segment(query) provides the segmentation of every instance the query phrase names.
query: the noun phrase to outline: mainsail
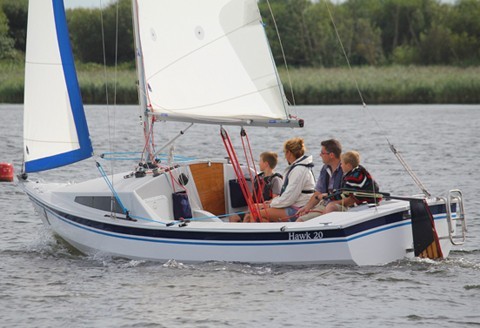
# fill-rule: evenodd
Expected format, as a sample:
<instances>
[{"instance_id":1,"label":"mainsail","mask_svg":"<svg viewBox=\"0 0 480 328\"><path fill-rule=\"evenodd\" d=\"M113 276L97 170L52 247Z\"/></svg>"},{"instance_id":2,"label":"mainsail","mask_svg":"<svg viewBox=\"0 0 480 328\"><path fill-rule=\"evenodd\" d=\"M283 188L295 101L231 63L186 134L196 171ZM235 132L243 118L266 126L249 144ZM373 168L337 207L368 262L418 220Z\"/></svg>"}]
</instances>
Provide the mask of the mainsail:
<instances>
[{"instance_id":1,"label":"mainsail","mask_svg":"<svg viewBox=\"0 0 480 328\"><path fill-rule=\"evenodd\" d=\"M290 118L286 98L270 50L256 0L211 0L207 1L189 0L138 0L134 2L137 7L139 42L136 53L143 58L143 64L147 105L154 114L165 120L171 120L226 124L234 122L264 125L289 122L293 126L299 124Z\"/></svg>"},{"instance_id":2,"label":"mainsail","mask_svg":"<svg viewBox=\"0 0 480 328\"><path fill-rule=\"evenodd\" d=\"M25 172L42 171L80 161L92 155L92 147L75 69L66 20L63 0L29 0L25 79L24 112L24 150Z\"/></svg>"}]
</instances>

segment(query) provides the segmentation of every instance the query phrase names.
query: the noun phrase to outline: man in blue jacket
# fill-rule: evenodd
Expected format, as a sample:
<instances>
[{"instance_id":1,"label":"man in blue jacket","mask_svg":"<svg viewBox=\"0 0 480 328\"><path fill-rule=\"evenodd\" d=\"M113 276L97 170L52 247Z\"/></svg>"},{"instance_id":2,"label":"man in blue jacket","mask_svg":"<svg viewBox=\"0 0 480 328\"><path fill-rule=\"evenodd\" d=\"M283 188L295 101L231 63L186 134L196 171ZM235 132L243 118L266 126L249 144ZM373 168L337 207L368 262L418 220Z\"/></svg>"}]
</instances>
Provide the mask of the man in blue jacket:
<instances>
[{"instance_id":1,"label":"man in blue jacket","mask_svg":"<svg viewBox=\"0 0 480 328\"><path fill-rule=\"evenodd\" d=\"M299 217L297 221L305 221L322 214L329 201L322 198L335 191L341 189L343 173L341 166L341 161L340 157L342 152L342 147L339 141L335 139L329 139L321 142L321 151L320 156L324 164L321 169L320 174L315 187L315 191L306 205L300 209L297 213Z\"/></svg>"}]
</instances>

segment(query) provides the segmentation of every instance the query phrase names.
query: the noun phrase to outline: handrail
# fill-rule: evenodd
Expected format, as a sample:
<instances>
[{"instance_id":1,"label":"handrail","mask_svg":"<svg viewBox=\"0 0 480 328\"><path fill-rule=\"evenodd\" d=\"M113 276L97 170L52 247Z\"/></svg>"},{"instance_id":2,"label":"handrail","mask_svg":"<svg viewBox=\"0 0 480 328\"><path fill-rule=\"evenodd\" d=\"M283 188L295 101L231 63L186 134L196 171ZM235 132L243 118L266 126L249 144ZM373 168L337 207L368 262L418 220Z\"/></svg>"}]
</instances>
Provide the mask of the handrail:
<instances>
[{"instance_id":1,"label":"handrail","mask_svg":"<svg viewBox=\"0 0 480 328\"><path fill-rule=\"evenodd\" d=\"M453 189L448 192L447 198L445 199L446 203L446 209L448 228L450 242L454 245L461 245L465 242L467 229L466 222L464 207L463 197L462 192L458 189ZM452 203L456 203L456 213L455 219L452 218L451 207ZM460 227L461 229L460 233L456 230Z\"/></svg>"}]
</instances>

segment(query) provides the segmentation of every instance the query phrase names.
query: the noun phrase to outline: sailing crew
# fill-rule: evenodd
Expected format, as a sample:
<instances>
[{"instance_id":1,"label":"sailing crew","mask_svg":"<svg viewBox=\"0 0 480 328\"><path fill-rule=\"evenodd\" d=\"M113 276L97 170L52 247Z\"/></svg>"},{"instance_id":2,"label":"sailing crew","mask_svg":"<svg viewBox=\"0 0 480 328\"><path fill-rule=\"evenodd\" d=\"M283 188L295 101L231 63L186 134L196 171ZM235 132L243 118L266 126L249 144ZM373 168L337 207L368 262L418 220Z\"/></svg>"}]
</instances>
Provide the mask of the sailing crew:
<instances>
[{"instance_id":1,"label":"sailing crew","mask_svg":"<svg viewBox=\"0 0 480 328\"><path fill-rule=\"evenodd\" d=\"M321 149L320 156L324 164L321 169L320 174L315 187L315 191L306 205L299 210L297 214L298 216L297 222L301 222L306 221L323 213L329 200L323 198L341 188L343 176L343 171L341 165L341 158L342 147L340 142L335 139L329 139L321 142Z\"/></svg>"},{"instance_id":2,"label":"sailing crew","mask_svg":"<svg viewBox=\"0 0 480 328\"><path fill-rule=\"evenodd\" d=\"M274 168L275 168L278 162L278 157L277 153L273 152L264 152L260 154L259 168L262 172L258 176L254 184L254 188L256 192L253 196L257 204L263 201L268 201L280 195L283 182L283 178L281 174L274 172Z\"/></svg>"},{"instance_id":3,"label":"sailing crew","mask_svg":"<svg viewBox=\"0 0 480 328\"><path fill-rule=\"evenodd\" d=\"M262 221L272 222L285 221L295 221L298 209L306 205L310 198L310 195L314 193L315 181L312 171L313 161L311 155L305 155L306 148L303 139L298 137L287 140L284 144L284 155L289 165L286 170L284 176L284 180L281 192L279 196L274 198L270 201L259 205L259 211ZM250 222L255 222L253 217Z\"/></svg>"},{"instance_id":4,"label":"sailing crew","mask_svg":"<svg viewBox=\"0 0 480 328\"><path fill-rule=\"evenodd\" d=\"M342 185L342 193L338 195L335 199L329 202L325 209L324 213L327 213L335 211L344 211L351 207L365 203L377 203L381 200L381 196L377 195L379 189L378 185L369 172L364 167L360 165L360 154L356 151L349 151L341 155L341 166L343 171L346 172L343 178ZM353 193L356 191L361 191L357 194ZM347 190L351 192L346 192Z\"/></svg>"},{"instance_id":5,"label":"sailing crew","mask_svg":"<svg viewBox=\"0 0 480 328\"><path fill-rule=\"evenodd\" d=\"M255 179L254 184L254 191L253 198L257 204L266 201L268 201L280 195L283 182L283 178L281 174L275 172L274 170L278 162L278 153L268 151L260 154L259 165L260 172ZM241 214L239 215L235 214L230 216L229 221L232 222L239 222L243 220L245 222L250 222L251 219L250 214Z\"/></svg>"}]
</instances>

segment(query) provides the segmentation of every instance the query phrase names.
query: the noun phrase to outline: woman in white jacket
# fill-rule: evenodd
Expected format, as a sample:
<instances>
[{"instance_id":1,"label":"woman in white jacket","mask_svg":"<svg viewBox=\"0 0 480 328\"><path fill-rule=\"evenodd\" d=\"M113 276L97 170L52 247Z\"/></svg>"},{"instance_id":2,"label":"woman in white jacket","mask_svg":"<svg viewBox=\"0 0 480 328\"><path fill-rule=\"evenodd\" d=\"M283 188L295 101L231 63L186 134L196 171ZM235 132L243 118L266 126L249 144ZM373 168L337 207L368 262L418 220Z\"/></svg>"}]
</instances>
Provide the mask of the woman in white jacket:
<instances>
[{"instance_id":1,"label":"woman in white jacket","mask_svg":"<svg viewBox=\"0 0 480 328\"><path fill-rule=\"evenodd\" d=\"M280 221L295 221L298 209L306 205L314 191L315 181L312 171L313 163L312 156L305 155L306 149L302 138L294 138L287 140L284 144L284 151L285 157L289 165L286 170L284 176L284 181L281 194L277 197L273 198L270 202L266 202L266 207L261 205L260 212L263 221L277 222Z\"/></svg>"}]
</instances>

